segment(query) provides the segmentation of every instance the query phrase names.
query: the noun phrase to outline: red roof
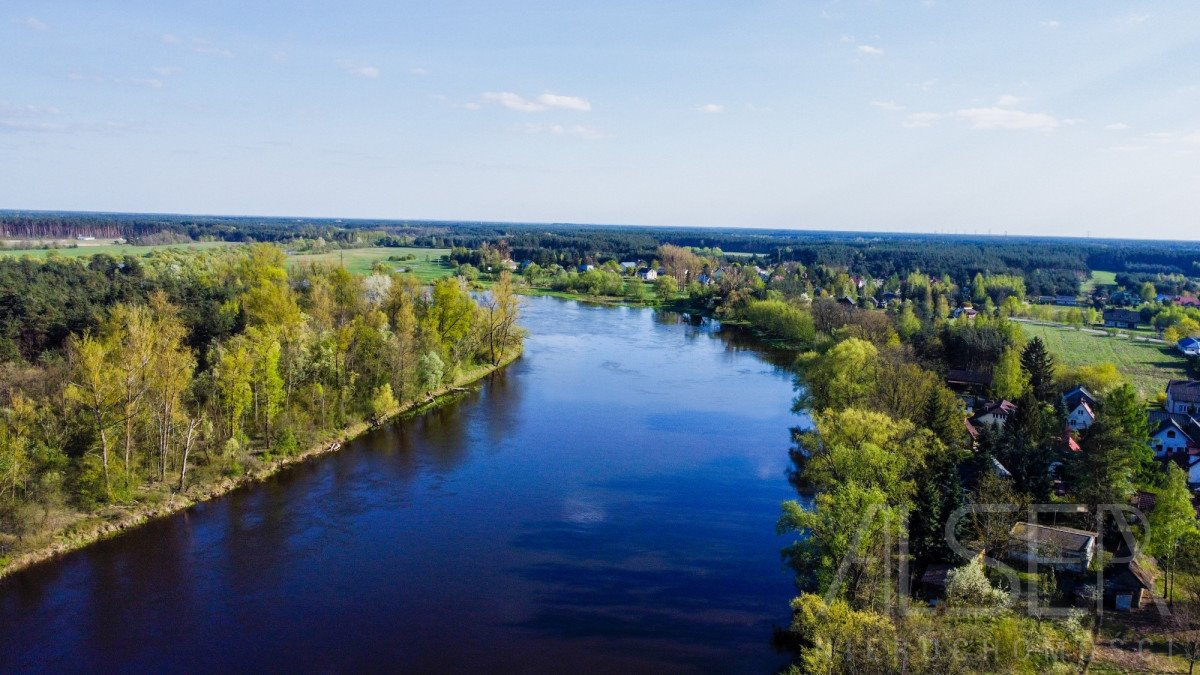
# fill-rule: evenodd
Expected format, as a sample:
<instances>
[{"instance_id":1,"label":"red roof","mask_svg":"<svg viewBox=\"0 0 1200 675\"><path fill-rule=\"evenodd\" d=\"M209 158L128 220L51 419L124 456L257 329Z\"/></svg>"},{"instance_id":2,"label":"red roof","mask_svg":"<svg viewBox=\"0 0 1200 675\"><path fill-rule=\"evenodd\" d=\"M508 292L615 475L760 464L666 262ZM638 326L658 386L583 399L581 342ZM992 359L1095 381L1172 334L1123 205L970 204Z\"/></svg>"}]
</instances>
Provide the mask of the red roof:
<instances>
[{"instance_id":1,"label":"red roof","mask_svg":"<svg viewBox=\"0 0 1200 675\"><path fill-rule=\"evenodd\" d=\"M1074 436L1069 428L1064 428L1064 433L1063 440L1064 444L1069 451L1076 452L1081 452L1081 447L1076 440Z\"/></svg>"}]
</instances>

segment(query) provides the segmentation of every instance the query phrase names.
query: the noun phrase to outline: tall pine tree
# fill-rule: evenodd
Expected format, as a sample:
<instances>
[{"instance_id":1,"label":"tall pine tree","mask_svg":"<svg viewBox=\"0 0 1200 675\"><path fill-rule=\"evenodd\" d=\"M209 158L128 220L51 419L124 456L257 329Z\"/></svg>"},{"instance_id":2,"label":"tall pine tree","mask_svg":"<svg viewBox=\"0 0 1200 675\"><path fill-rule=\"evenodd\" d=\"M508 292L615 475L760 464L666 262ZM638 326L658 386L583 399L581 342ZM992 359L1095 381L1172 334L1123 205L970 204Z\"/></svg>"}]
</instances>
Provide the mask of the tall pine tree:
<instances>
[{"instance_id":1,"label":"tall pine tree","mask_svg":"<svg viewBox=\"0 0 1200 675\"><path fill-rule=\"evenodd\" d=\"M1021 366L1030 377L1030 385L1037 400L1043 403L1052 403L1056 395L1054 381L1055 360L1046 348L1044 342L1038 337L1034 337L1026 346L1021 355Z\"/></svg>"}]
</instances>

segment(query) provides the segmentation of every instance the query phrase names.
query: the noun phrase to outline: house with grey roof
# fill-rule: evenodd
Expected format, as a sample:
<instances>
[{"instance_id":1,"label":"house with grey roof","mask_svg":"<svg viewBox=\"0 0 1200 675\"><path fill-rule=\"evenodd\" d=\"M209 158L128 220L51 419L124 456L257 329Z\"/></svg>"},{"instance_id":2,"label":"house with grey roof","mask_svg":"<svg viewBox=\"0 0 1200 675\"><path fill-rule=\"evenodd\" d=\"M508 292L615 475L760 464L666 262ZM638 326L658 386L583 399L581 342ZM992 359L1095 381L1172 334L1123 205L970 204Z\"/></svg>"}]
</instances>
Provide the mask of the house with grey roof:
<instances>
[{"instance_id":1,"label":"house with grey roof","mask_svg":"<svg viewBox=\"0 0 1200 675\"><path fill-rule=\"evenodd\" d=\"M1019 562L1041 566L1049 566L1073 572L1086 573L1094 555L1097 533L1067 527L1049 526L1025 522L1018 522L1009 530L1008 557Z\"/></svg>"}]
</instances>

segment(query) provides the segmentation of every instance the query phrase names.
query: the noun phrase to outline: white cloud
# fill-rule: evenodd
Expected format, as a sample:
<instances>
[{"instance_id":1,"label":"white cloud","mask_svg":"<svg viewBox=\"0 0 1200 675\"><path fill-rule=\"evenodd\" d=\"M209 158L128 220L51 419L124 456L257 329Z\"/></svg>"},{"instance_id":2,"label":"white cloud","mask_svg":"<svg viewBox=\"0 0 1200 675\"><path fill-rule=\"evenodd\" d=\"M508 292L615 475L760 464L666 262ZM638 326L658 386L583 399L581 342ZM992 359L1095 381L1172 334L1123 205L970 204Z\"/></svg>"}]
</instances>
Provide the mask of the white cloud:
<instances>
[{"instance_id":1,"label":"white cloud","mask_svg":"<svg viewBox=\"0 0 1200 675\"><path fill-rule=\"evenodd\" d=\"M0 100L0 114L8 116L30 117L35 116L57 115L61 112L57 107L51 106L19 105L11 105L4 101Z\"/></svg>"},{"instance_id":2,"label":"white cloud","mask_svg":"<svg viewBox=\"0 0 1200 675\"><path fill-rule=\"evenodd\" d=\"M962 109L954 113L955 117L969 122L972 128L986 130L998 129L1017 130L1035 130L1048 131L1058 127L1062 122L1051 115L1040 113L1031 113L1017 110L995 107Z\"/></svg>"},{"instance_id":3,"label":"white cloud","mask_svg":"<svg viewBox=\"0 0 1200 675\"><path fill-rule=\"evenodd\" d=\"M192 43L192 50L196 53L200 54L217 56L225 58L232 58L233 54L230 50L214 46L207 41L199 38L193 38Z\"/></svg>"},{"instance_id":4,"label":"white cloud","mask_svg":"<svg viewBox=\"0 0 1200 675\"><path fill-rule=\"evenodd\" d=\"M143 87L156 89L160 89L164 87L164 83L162 80L155 78L130 78L117 81Z\"/></svg>"},{"instance_id":5,"label":"white cloud","mask_svg":"<svg viewBox=\"0 0 1200 675\"><path fill-rule=\"evenodd\" d=\"M41 31L47 30L49 26L44 22L35 17L30 16L18 21L23 25L32 30Z\"/></svg>"},{"instance_id":6,"label":"white cloud","mask_svg":"<svg viewBox=\"0 0 1200 675\"><path fill-rule=\"evenodd\" d=\"M1141 14L1133 13L1120 20L1121 22L1130 25L1136 25L1144 23L1153 17L1151 14Z\"/></svg>"},{"instance_id":7,"label":"white cloud","mask_svg":"<svg viewBox=\"0 0 1200 675\"><path fill-rule=\"evenodd\" d=\"M1017 105L1025 100L1024 98L1009 94L999 96L996 105L1004 107L1009 107Z\"/></svg>"},{"instance_id":8,"label":"white cloud","mask_svg":"<svg viewBox=\"0 0 1200 675\"><path fill-rule=\"evenodd\" d=\"M696 108L699 112L712 114L723 113L725 110L725 105L714 103L707 103L696 106Z\"/></svg>"},{"instance_id":9,"label":"white cloud","mask_svg":"<svg viewBox=\"0 0 1200 675\"><path fill-rule=\"evenodd\" d=\"M377 78L381 73L380 69L374 66L357 63L345 60L340 60L336 63L343 71L353 76L370 79Z\"/></svg>"},{"instance_id":10,"label":"white cloud","mask_svg":"<svg viewBox=\"0 0 1200 675\"><path fill-rule=\"evenodd\" d=\"M171 33L163 33L160 38L162 43L172 45L185 46L195 53L207 55L219 56L225 58L232 58L234 55L230 50L212 45L209 41L194 36L189 42L176 35Z\"/></svg>"},{"instance_id":11,"label":"white cloud","mask_svg":"<svg viewBox=\"0 0 1200 675\"><path fill-rule=\"evenodd\" d=\"M890 111L901 111L905 110L905 106L896 103L896 102L890 100L888 101L871 101L870 105L881 110Z\"/></svg>"},{"instance_id":12,"label":"white cloud","mask_svg":"<svg viewBox=\"0 0 1200 675\"><path fill-rule=\"evenodd\" d=\"M1061 25L1059 21L1055 20L1045 20L1038 22L1041 27L1053 29L1057 28Z\"/></svg>"},{"instance_id":13,"label":"white cloud","mask_svg":"<svg viewBox=\"0 0 1200 675\"><path fill-rule=\"evenodd\" d=\"M1200 145L1200 130L1188 132L1153 132L1145 135L1146 137L1162 144L1181 145L1191 146L1194 145Z\"/></svg>"},{"instance_id":14,"label":"white cloud","mask_svg":"<svg viewBox=\"0 0 1200 675\"><path fill-rule=\"evenodd\" d=\"M943 119L956 119L968 123L972 129L987 130L1029 130L1050 131L1062 125L1070 125L1083 121L1076 119L1059 119L1049 114L1026 112L1009 108L993 107L964 108L950 113L922 112L909 114L901 124L907 128L930 128Z\"/></svg>"},{"instance_id":15,"label":"white cloud","mask_svg":"<svg viewBox=\"0 0 1200 675\"><path fill-rule=\"evenodd\" d=\"M930 127L945 116L945 114L928 112L910 113L901 124L907 128L925 128Z\"/></svg>"},{"instance_id":16,"label":"white cloud","mask_svg":"<svg viewBox=\"0 0 1200 675\"><path fill-rule=\"evenodd\" d=\"M549 109L572 110L570 111L586 112L591 110L591 105L589 101L581 97L544 93L531 100L513 92L486 92L481 95L484 101L496 103L511 110L522 112L540 112Z\"/></svg>"},{"instance_id":17,"label":"white cloud","mask_svg":"<svg viewBox=\"0 0 1200 675\"><path fill-rule=\"evenodd\" d=\"M156 67L152 69L153 72L163 77L168 77L180 74L183 70L177 67Z\"/></svg>"},{"instance_id":18,"label":"white cloud","mask_svg":"<svg viewBox=\"0 0 1200 675\"><path fill-rule=\"evenodd\" d=\"M537 97L537 102L546 107L585 112L591 110L591 106L590 102L583 98L579 97L558 95L549 93L545 93Z\"/></svg>"},{"instance_id":19,"label":"white cloud","mask_svg":"<svg viewBox=\"0 0 1200 675\"><path fill-rule=\"evenodd\" d=\"M429 72L426 68L416 67L409 70L410 74L417 76L425 76L429 74Z\"/></svg>"},{"instance_id":20,"label":"white cloud","mask_svg":"<svg viewBox=\"0 0 1200 675\"><path fill-rule=\"evenodd\" d=\"M497 103L511 110L522 112L537 112L545 110L546 106L540 103L528 100L518 94L511 92L486 92L481 95L484 101Z\"/></svg>"},{"instance_id":21,"label":"white cloud","mask_svg":"<svg viewBox=\"0 0 1200 675\"><path fill-rule=\"evenodd\" d=\"M872 56L880 56L884 54L883 49L873 46L864 44L857 47L857 51L861 54Z\"/></svg>"},{"instance_id":22,"label":"white cloud","mask_svg":"<svg viewBox=\"0 0 1200 675\"><path fill-rule=\"evenodd\" d=\"M1121 131L1129 129L1129 125L1119 122L1115 123L1109 124L1104 127L1105 130L1116 131Z\"/></svg>"},{"instance_id":23,"label":"white cloud","mask_svg":"<svg viewBox=\"0 0 1200 675\"><path fill-rule=\"evenodd\" d=\"M596 140L606 137L603 133L592 127L581 125L542 124L526 123L520 128L527 133L534 134L546 134L556 136L564 136L578 138L586 140Z\"/></svg>"}]
</instances>

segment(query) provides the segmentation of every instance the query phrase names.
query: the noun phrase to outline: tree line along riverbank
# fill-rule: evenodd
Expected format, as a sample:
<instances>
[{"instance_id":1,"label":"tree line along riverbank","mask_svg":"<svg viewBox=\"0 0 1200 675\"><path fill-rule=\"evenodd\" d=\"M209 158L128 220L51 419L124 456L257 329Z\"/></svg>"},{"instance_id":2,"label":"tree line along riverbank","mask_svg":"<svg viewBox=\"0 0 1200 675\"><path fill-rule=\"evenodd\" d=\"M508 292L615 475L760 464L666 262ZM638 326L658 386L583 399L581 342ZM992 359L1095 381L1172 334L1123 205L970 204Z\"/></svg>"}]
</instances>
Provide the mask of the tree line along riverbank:
<instances>
[{"instance_id":1,"label":"tree line along riverbank","mask_svg":"<svg viewBox=\"0 0 1200 675\"><path fill-rule=\"evenodd\" d=\"M87 259L0 259L0 465L0 574L226 491L317 453L377 422L486 375L521 352L522 330L516 325L518 301L506 276L484 293L473 293L461 278L444 278L427 287L405 274L356 275L328 265L288 266L282 250L266 244L233 249L170 253L143 259L100 255Z\"/></svg>"}]
</instances>

